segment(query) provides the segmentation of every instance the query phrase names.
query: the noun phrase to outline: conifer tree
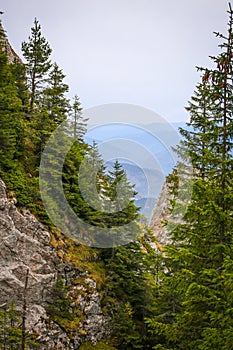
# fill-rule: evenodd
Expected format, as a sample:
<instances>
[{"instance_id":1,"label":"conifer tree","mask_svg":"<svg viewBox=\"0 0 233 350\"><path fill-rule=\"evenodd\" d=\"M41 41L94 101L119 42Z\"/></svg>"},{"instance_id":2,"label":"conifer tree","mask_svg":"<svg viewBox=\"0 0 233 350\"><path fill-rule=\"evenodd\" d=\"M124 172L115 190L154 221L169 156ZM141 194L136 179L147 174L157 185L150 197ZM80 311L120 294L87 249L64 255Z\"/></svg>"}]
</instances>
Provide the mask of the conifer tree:
<instances>
[{"instance_id":1,"label":"conifer tree","mask_svg":"<svg viewBox=\"0 0 233 350\"><path fill-rule=\"evenodd\" d=\"M6 305L0 310L0 343L1 349L8 350L14 350L30 348L31 349L38 349L38 344L35 340L36 336L35 334L26 334L25 332L25 337L24 342L22 348L22 340L23 338L21 320L21 311L17 310L14 304Z\"/></svg>"},{"instance_id":2,"label":"conifer tree","mask_svg":"<svg viewBox=\"0 0 233 350\"><path fill-rule=\"evenodd\" d=\"M202 82L197 87L197 91L188 108L191 117L190 122L191 130L180 130L185 139L179 149L180 154L189 153L194 167L194 178L192 199L188 207L183 223L177 225L171 234L172 243L165 248L166 254L163 259L165 268L161 272L161 282L155 307L155 316L148 321L154 338L154 349L229 349L232 345L233 324L231 311L233 306L230 289L232 285L232 274L229 269L233 261L232 229L233 225L232 210L233 206L232 183L233 148L232 92L233 69L232 40L233 13L230 5L229 15L228 32L227 36L216 33L224 42L220 47L223 51L216 57L212 57L216 67L212 69L202 69Z\"/></svg>"},{"instance_id":3,"label":"conifer tree","mask_svg":"<svg viewBox=\"0 0 233 350\"><path fill-rule=\"evenodd\" d=\"M106 168L99 152L97 143L94 140L93 143L88 152L90 158L93 166L96 170L97 168L97 181L96 185L97 189L98 192L102 192L104 197L105 188L104 190L104 184L106 184L107 183Z\"/></svg>"},{"instance_id":4,"label":"conifer tree","mask_svg":"<svg viewBox=\"0 0 233 350\"><path fill-rule=\"evenodd\" d=\"M46 142L57 127L67 119L69 110L70 109L69 102L65 95L68 91L68 85L63 82L65 76L59 68L57 64L54 63L46 81L48 86L41 92L40 96L40 100L38 104L39 110L34 112L34 121L31 122L35 130L36 136L37 136L35 153L39 157L44 148Z\"/></svg>"},{"instance_id":5,"label":"conifer tree","mask_svg":"<svg viewBox=\"0 0 233 350\"><path fill-rule=\"evenodd\" d=\"M69 104L69 100L67 99L66 94L69 89L68 85L64 83L65 76L62 71L58 66L57 63L54 63L46 81L47 86L42 92L42 97L40 103L41 108L47 112L48 114L49 123L51 124L51 131L58 126L67 119L67 116L70 108Z\"/></svg>"},{"instance_id":6,"label":"conifer tree","mask_svg":"<svg viewBox=\"0 0 233 350\"><path fill-rule=\"evenodd\" d=\"M26 73L26 69L25 65L21 62L21 64L16 58L11 66L11 70L15 80L15 82L17 89L18 96L22 102L23 110L25 112L29 111L28 110L29 104L29 91L27 85Z\"/></svg>"},{"instance_id":7,"label":"conifer tree","mask_svg":"<svg viewBox=\"0 0 233 350\"><path fill-rule=\"evenodd\" d=\"M51 67L50 56L52 51L46 39L42 36L41 27L37 19L35 17L34 25L31 29L31 37L29 37L28 42L23 41L22 45L22 49L23 55L26 60L26 69L28 82L28 86L30 90L30 104L29 111L30 113L34 110L34 105L38 100L38 95L44 84L45 79L49 70Z\"/></svg>"},{"instance_id":8,"label":"conifer tree","mask_svg":"<svg viewBox=\"0 0 233 350\"><path fill-rule=\"evenodd\" d=\"M84 142L83 139L83 137L87 130L87 124L88 118L83 117L82 113L82 109L80 100L78 96L76 95L75 95L73 104L72 105L70 117L71 131L72 136L76 139L77 138L79 142Z\"/></svg>"},{"instance_id":9,"label":"conifer tree","mask_svg":"<svg viewBox=\"0 0 233 350\"><path fill-rule=\"evenodd\" d=\"M22 132L22 128L21 109L22 105L17 93L17 87L16 89L14 78L11 72L10 64L7 61L7 56L3 51L0 44L0 112L0 163L4 170L11 169L14 165L14 161L16 157L18 148L17 142L17 138L19 138Z\"/></svg>"},{"instance_id":10,"label":"conifer tree","mask_svg":"<svg viewBox=\"0 0 233 350\"><path fill-rule=\"evenodd\" d=\"M134 221L138 216L138 209L134 203L135 197L137 193L134 189L134 185L130 184L127 178L126 172L121 165L117 159L113 166L113 170L109 172L109 187L107 193L108 198L111 199L107 203L108 208L106 209L110 212L112 212L111 216L111 220L114 226L122 225L128 222Z\"/></svg>"},{"instance_id":11,"label":"conifer tree","mask_svg":"<svg viewBox=\"0 0 233 350\"><path fill-rule=\"evenodd\" d=\"M92 146L88 147L87 152L79 170L79 187L81 188L81 192L83 197L92 208L101 212L104 208L104 202L106 198L106 186L108 186L108 181L103 161L99 152L97 144L94 142Z\"/></svg>"},{"instance_id":12,"label":"conifer tree","mask_svg":"<svg viewBox=\"0 0 233 350\"><path fill-rule=\"evenodd\" d=\"M22 332L20 328L20 312L15 309L15 305L9 305L9 308L6 304L5 310L1 310L0 313L0 344L3 346L2 349L19 349L21 344Z\"/></svg>"},{"instance_id":13,"label":"conifer tree","mask_svg":"<svg viewBox=\"0 0 233 350\"><path fill-rule=\"evenodd\" d=\"M158 296L154 294L156 284L155 279L157 259L156 253L154 249L151 245L151 238L154 239L154 235L151 234L147 228L140 226L140 235L134 241L124 246L101 250L101 255L105 263L106 269L106 278L105 295L102 303L109 302L110 310L112 317L112 333L111 333L113 344L119 349L150 349L152 348L144 320L147 316L151 315L153 301Z\"/></svg>"}]
</instances>

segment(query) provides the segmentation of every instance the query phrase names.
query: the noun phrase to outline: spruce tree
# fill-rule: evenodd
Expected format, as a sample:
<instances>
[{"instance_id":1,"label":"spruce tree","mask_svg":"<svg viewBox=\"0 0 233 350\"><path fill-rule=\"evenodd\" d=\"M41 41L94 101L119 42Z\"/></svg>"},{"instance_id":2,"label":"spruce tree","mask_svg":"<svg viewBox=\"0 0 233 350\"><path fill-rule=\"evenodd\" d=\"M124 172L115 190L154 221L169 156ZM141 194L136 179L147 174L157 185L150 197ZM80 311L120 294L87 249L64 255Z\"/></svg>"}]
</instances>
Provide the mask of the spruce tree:
<instances>
[{"instance_id":1,"label":"spruce tree","mask_svg":"<svg viewBox=\"0 0 233 350\"><path fill-rule=\"evenodd\" d=\"M111 213L111 217L112 225L115 226L123 225L129 222L135 221L138 217L138 209L134 203L135 197L137 193L134 189L135 185L133 185L128 181L126 173L121 164L116 160L111 171L109 171L109 187L107 193L109 200L106 204L107 206L107 210Z\"/></svg>"},{"instance_id":2,"label":"spruce tree","mask_svg":"<svg viewBox=\"0 0 233 350\"><path fill-rule=\"evenodd\" d=\"M47 85L45 89L42 91L40 105L42 110L44 110L48 113L48 117L51 127L51 131L61 124L61 123L67 119L68 113L70 109L69 102L65 94L69 91L68 85L64 83L65 76L62 71L58 66L57 63L54 63L46 81Z\"/></svg>"},{"instance_id":3,"label":"spruce tree","mask_svg":"<svg viewBox=\"0 0 233 350\"><path fill-rule=\"evenodd\" d=\"M38 349L38 344L35 340L37 335L32 333L31 334L25 333L25 339L23 348L22 346L22 337L23 339L21 320L22 318L21 311L19 311L13 303L9 305L5 305L0 311L0 343L1 349L8 350L14 350L30 348L31 349Z\"/></svg>"},{"instance_id":4,"label":"spruce tree","mask_svg":"<svg viewBox=\"0 0 233 350\"><path fill-rule=\"evenodd\" d=\"M102 198L104 199L106 196L106 186L108 186L108 181L106 173L106 167L102 158L99 152L97 143L94 141L88 152L92 165L97 171L96 185L97 191Z\"/></svg>"},{"instance_id":5,"label":"spruce tree","mask_svg":"<svg viewBox=\"0 0 233 350\"><path fill-rule=\"evenodd\" d=\"M88 118L85 118L82 114L82 109L80 100L78 96L76 95L75 95L73 104L72 104L70 116L70 120L71 132L72 136L80 142L84 142L83 137L87 130L87 124Z\"/></svg>"},{"instance_id":6,"label":"spruce tree","mask_svg":"<svg viewBox=\"0 0 233 350\"><path fill-rule=\"evenodd\" d=\"M93 145L88 147L87 152L79 170L79 187L80 187L83 199L89 204L89 206L98 211L99 211L99 218L102 217L101 213L104 208L104 202L106 198L106 193L105 189L108 185L108 181L105 168L104 163L98 150L98 145L94 142Z\"/></svg>"},{"instance_id":7,"label":"spruce tree","mask_svg":"<svg viewBox=\"0 0 233 350\"><path fill-rule=\"evenodd\" d=\"M22 134L22 128L23 130L21 111L22 105L17 93L17 89L15 83L14 78L12 74L10 64L8 63L6 54L3 51L0 44L0 165L3 170L14 168L15 160L17 157L17 152L19 149L17 144L17 140Z\"/></svg>"},{"instance_id":8,"label":"spruce tree","mask_svg":"<svg viewBox=\"0 0 233 350\"><path fill-rule=\"evenodd\" d=\"M15 309L15 305L11 304L13 305L6 306L8 305L5 306L5 311L4 309L0 311L0 344L2 345L2 349L19 349L20 347L22 335L22 331L20 328L20 312Z\"/></svg>"},{"instance_id":9,"label":"spruce tree","mask_svg":"<svg viewBox=\"0 0 233 350\"><path fill-rule=\"evenodd\" d=\"M45 79L49 70L51 67L50 56L52 51L46 39L42 36L41 27L37 19L35 17L34 25L31 29L31 37L29 37L28 42L23 41L22 45L22 49L23 55L26 60L26 69L28 82L28 86L30 91L30 103L29 112L31 113L35 107L35 103L38 102L38 96L44 84Z\"/></svg>"},{"instance_id":10,"label":"spruce tree","mask_svg":"<svg viewBox=\"0 0 233 350\"><path fill-rule=\"evenodd\" d=\"M223 51L216 57L211 57L215 64L215 69L199 69L202 73L202 79L188 108L191 117L189 125L191 130L181 130L184 140L178 151L182 154L189 154L194 167L194 178L192 198L184 218L184 222L176 226L170 237L172 243L165 248L165 254L163 259L164 267L160 274L161 283L158 290L158 296L155 306L155 316L148 321L154 340L154 349L228 349L232 347L233 324L232 319L232 274L230 270L233 260L232 229L233 225L232 210L233 206L232 183L233 148L232 137L233 124L232 117L232 65L233 61L232 50L233 34L232 36L233 13L230 5L229 16L228 35L215 34L224 40L220 47Z\"/></svg>"},{"instance_id":11,"label":"spruce tree","mask_svg":"<svg viewBox=\"0 0 233 350\"><path fill-rule=\"evenodd\" d=\"M155 293L157 268L156 267L158 261L156 252L151 244L154 240L154 236L147 227L140 226L140 233L134 241L124 246L101 250L101 255L105 263L106 275L105 292L103 300L103 304L107 304L112 318L111 324L112 328L111 336L113 344L119 349L152 349L151 344L144 319L151 315L153 302L156 297Z\"/></svg>"},{"instance_id":12,"label":"spruce tree","mask_svg":"<svg viewBox=\"0 0 233 350\"><path fill-rule=\"evenodd\" d=\"M22 102L23 110L25 114L28 110L29 104L29 91L27 85L26 72L26 68L24 64L19 62L16 58L11 66L11 70L15 80L15 82L17 89L18 96Z\"/></svg>"},{"instance_id":13,"label":"spruce tree","mask_svg":"<svg viewBox=\"0 0 233 350\"><path fill-rule=\"evenodd\" d=\"M61 70L56 63L54 63L46 81L47 85L41 92L40 97L40 101L38 101L38 110L33 112L34 120L31 121L31 125L33 125L37 139L35 141L36 147L35 152L37 155L39 157L44 148L46 142L57 127L62 123L66 121L70 107L69 105L69 101L65 95L68 91L68 85L63 82L65 76Z\"/></svg>"}]
</instances>

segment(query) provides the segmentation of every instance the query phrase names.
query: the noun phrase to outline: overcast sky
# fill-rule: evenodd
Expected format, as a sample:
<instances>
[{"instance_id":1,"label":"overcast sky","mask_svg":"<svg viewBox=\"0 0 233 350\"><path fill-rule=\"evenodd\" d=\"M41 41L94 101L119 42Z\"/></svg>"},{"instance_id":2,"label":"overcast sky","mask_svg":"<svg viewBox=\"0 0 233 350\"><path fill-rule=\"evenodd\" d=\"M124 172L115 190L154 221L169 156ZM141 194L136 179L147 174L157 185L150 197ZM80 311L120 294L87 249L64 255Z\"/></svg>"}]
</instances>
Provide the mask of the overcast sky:
<instances>
[{"instance_id":1,"label":"overcast sky","mask_svg":"<svg viewBox=\"0 0 233 350\"><path fill-rule=\"evenodd\" d=\"M187 120L188 117L184 109L199 79L199 75L196 71L195 66L210 66L210 60L208 56L219 52L219 40L213 35L213 31L227 32L227 18L228 0L74 0L0 0L0 10L4 11L2 18L3 24L13 48L21 55L21 43L28 38L35 16L39 20L44 35L53 49L52 60L56 61L66 76L66 81L70 87L70 96L78 94L85 109L97 105L116 102L135 104L153 110L169 121L176 121Z\"/></svg>"}]
</instances>

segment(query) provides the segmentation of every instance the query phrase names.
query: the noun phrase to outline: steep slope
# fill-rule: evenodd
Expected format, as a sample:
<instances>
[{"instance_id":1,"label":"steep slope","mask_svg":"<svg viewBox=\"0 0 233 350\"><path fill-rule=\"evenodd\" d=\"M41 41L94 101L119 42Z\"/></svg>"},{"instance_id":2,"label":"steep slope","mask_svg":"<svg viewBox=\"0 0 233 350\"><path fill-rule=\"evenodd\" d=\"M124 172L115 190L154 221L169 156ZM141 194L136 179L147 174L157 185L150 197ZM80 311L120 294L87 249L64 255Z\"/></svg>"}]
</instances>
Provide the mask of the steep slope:
<instances>
[{"instance_id":1,"label":"steep slope","mask_svg":"<svg viewBox=\"0 0 233 350\"><path fill-rule=\"evenodd\" d=\"M7 185L7 191L4 183L0 180L0 267L1 271L0 286L2 292L0 296L0 348L16 350L20 348L33 350L37 344L30 343L36 341L40 349L97 349L101 350L149 348L149 339L146 335L145 316L150 313L153 298L155 251L149 244L151 232L143 225L135 224L133 232L138 235L138 239L130 244L114 248L98 249L79 244L64 236L53 224L46 214L38 185L38 168L42 146L56 123L51 126L51 115L39 110L38 105L30 109L26 80L30 78L30 73L24 74L24 64L12 65L7 63L6 55L2 52L2 80L4 89L1 100L6 104L1 117L3 121L1 149L1 177ZM104 215L99 211L90 210L80 194L77 172L88 147L81 141L74 144L65 162L64 173L64 188L67 199L78 215L88 222L94 223L92 233L96 227L117 227L113 234L114 242L120 228L124 226L122 232L128 235L127 224L137 218L137 209L131 199L128 207L121 211L122 215ZM114 171L108 176L103 172L98 179L105 180L109 199L114 197L119 179L127 181L120 164L114 164ZM61 108L60 113L64 118L64 96L62 92L53 104L57 114L57 107ZM3 36L3 47L8 56L8 61L12 63L14 54L5 36ZM58 92L52 81L52 97ZM66 86L61 84L62 91L66 91ZM46 95L45 85L41 97ZM44 117L47 125L44 130ZM147 275L151 275L149 283Z\"/></svg>"},{"instance_id":2,"label":"steep slope","mask_svg":"<svg viewBox=\"0 0 233 350\"><path fill-rule=\"evenodd\" d=\"M17 309L22 310L24 297L26 297L27 310L26 321L26 329L28 333L34 333L38 335L37 340L40 345L39 349L77 349L85 341L97 342L107 334L108 317L103 315L100 303L100 299L95 280L89 276L89 271L82 271L73 265L60 260L50 242L50 235L31 213L26 209L21 212L16 208L14 202L7 199L5 185L1 179L0 181L0 267L1 272L0 279L0 304L3 309L11 302L15 303ZM58 278L62 279L69 291L70 299L69 312L77 316L72 338L59 323L47 312L56 301L54 291ZM25 294L25 282L28 270L28 283ZM75 280L82 281L75 284Z\"/></svg>"},{"instance_id":3,"label":"steep slope","mask_svg":"<svg viewBox=\"0 0 233 350\"><path fill-rule=\"evenodd\" d=\"M163 246L167 244L169 241L168 235L167 233L166 226L164 226L164 222L165 222L169 219L170 215L170 204L171 194L169 193L167 180L165 182L162 188L159 196L155 206L152 212L149 225L154 233L154 234L159 245Z\"/></svg>"}]
</instances>

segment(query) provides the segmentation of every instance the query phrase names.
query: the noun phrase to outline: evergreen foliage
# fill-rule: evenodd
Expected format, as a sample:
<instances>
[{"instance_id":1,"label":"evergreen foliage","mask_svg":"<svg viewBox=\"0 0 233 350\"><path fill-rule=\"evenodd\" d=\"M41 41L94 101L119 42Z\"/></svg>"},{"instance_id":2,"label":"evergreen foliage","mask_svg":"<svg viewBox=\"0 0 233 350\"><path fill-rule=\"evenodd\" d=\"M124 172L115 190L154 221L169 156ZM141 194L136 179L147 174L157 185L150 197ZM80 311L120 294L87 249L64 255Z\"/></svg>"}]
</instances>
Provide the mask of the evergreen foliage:
<instances>
[{"instance_id":1,"label":"evergreen foliage","mask_svg":"<svg viewBox=\"0 0 233 350\"><path fill-rule=\"evenodd\" d=\"M158 297L154 305L155 315L147 321L154 338L154 349L230 349L232 345L232 332L233 328L232 317L232 301L230 289L232 278L229 268L233 260L232 231L233 223L232 214L233 204L232 187L233 151L232 132L233 128L232 109L232 66L233 60L232 51L233 33L232 35L233 13L230 6L229 14L228 35L215 34L224 40L220 47L223 51L216 57L211 57L217 67L213 69L199 69L202 73L202 79L187 109L190 115L189 131L181 129L184 140L178 150L181 155L189 154L194 167L193 194L184 219L184 223L179 224L171 233L171 244L166 247L163 259L164 269L160 271L161 283L158 290Z\"/></svg>"},{"instance_id":2,"label":"evergreen foliage","mask_svg":"<svg viewBox=\"0 0 233 350\"><path fill-rule=\"evenodd\" d=\"M54 301L48 308L48 312L52 319L59 323L59 324L63 325L63 319L67 319L70 321L74 320L74 314L73 314L69 311L71 302L67 296L68 289L64 284L64 280L60 277L58 277L58 278L55 285L53 290L52 297Z\"/></svg>"},{"instance_id":3,"label":"evergreen foliage","mask_svg":"<svg viewBox=\"0 0 233 350\"><path fill-rule=\"evenodd\" d=\"M14 304L9 305L5 305L4 309L0 310L0 349L7 350L16 350L21 349L22 339L22 325L21 327L22 320L22 316L21 312L17 310ZM38 349L38 344L35 340L35 334L26 334L25 341L25 345L30 347L30 349Z\"/></svg>"},{"instance_id":4,"label":"evergreen foliage","mask_svg":"<svg viewBox=\"0 0 233 350\"><path fill-rule=\"evenodd\" d=\"M96 227L115 228L115 236L112 240L116 241L119 234L128 234L123 225L136 221L138 217L138 209L134 203L135 192L134 186L130 184L124 171L119 162L115 163L112 171L107 173L96 143L91 147L84 142L87 118L83 118L81 104L77 95L71 107L66 95L68 87L64 82L65 75L55 62L52 66L49 59L51 50L46 40L41 33L41 28L36 18L29 42L23 42L22 49L27 64L21 65L17 62L11 65L8 64L6 55L0 50L1 118L1 143L0 174L10 190L14 190L17 198L18 206L28 206L47 227L52 226L43 208L43 204L40 199L38 184L38 170L41 154L49 138L61 123L59 130L60 135L49 156L47 166L47 175L56 172L56 165L68 143L72 146L69 151L64 162L62 174L64 190L68 201L75 213L85 222L91 225L94 233ZM148 262L141 250L142 244L138 242L115 250L100 250L96 253L101 261L101 275L105 271L109 274L107 285L108 291L103 299L112 301L118 306L113 310L107 309L113 317L113 339L96 345L96 348L112 348L112 342L121 348L126 346L130 349L140 348L143 343L141 335L145 333L143 326L143 317L146 307L143 301L145 286L146 272L149 268ZM70 312L71 299L68 295L68 289L59 277L53 291L53 302L47 310L52 320L59 324L61 328L71 335L76 329L80 321L80 312L76 309L75 314ZM18 340L22 341L22 331L18 326L18 319L16 329L7 329L1 326L1 336L8 334L9 341L14 338L14 343L11 348L19 348ZM58 192L55 205L51 203L55 211L62 212L61 220L66 220L66 214L59 205L60 201L60 195ZM48 191L48 196L56 190L56 183L51 182ZM134 222L135 238L140 231L138 223ZM89 174L94 174L94 180L88 181ZM14 316L3 313L2 318ZM78 173L82 166L82 176ZM96 196L92 196L94 187ZM86 260L78 257L78 261ZM98 278L97 270L94 275ZM131 329L128 335L127 329Z\"/></svg>"},{"instance_id":5,"label":"evergreen foliage","mask_svg":"<svg viewBox=\"0 0 233 350\"><path fill-rule=\"evenodd\" d=\"M87 124L88 118L83 117L82 114L82 109L80 100L78 96L76 94L74 97L74 101L71 107L70 120L71 131L71 135L80 142L84 142L83 137L87 130Z\"/></svg>"},{"instance_id":6,"label":"evergreen foliage","mask_svg":"<svg viewBox=\"0 0 233 350\"><path fill-rule=\"evenodd\" d=\"M14 78L11 72L10 64L8 64L6 55L0 47L0 112L1 116L0 123L0 162L1 166L5 169L9 169L12 167L19 151L19 148L17 144L17 140L20 136L22 125L21 114L21 102L17 95L17 91L16 87L14 83Z\"/></svg>"},{"instance_id":7,"label":"evergreen foliage","mask_svg":"<svg viewBox=\"0 0 233 350\"><path fill-rule=\"evenodd\" d=\"M10 66L2 46L0 52L0 173L9 190L14 190L18 201L17 206L28 206L47 227L51 228L52 224L48 218L40 198L38 182L38 169L43 151L47 142L58 126L60 135L47 158L47 175L50 180L52 175L61 176L65 195L73 210L80 219L91 227L94 233L100 227L111 233L113 245L122 242L120 237L125 236L125 246L96 250L72 243L66 244L66 260L70 259L80 268L91 271L94 276L101 281L99 288L104 312L111 316L111 338L96 345L82 344L81 348L130 350L135 349L197 349L201 350L216 349L231 349L233 341L232 293L233 283L232 273L233 263L232 242L233 212L233 167L232 68L233 14L230 6L227 36L215 33L222 41L220 54L212 59L215 65L214 69L198 68L201 73L201 80L187 108L190 115L189 129L180 129L183 139L177 150L184 160L190 159L195 172L191 175L185 170L182 177L176 169L169 177L171 192L171 207L187 208L183 221L177 224L167 223L170 229L170 242L161 253L154 248L156 242L150 230L138 223L138 209L134 202L136 193L119 161L115 162L112 170L107 172L96 143L91 147L84 142L87 119L83 117L80 99L75 95L73 104L67 99L68 86L64 82L65 75L56 63L52 64L50 60L51 49L47 41L42 35L39 22L36 18L28 42L22 43L22 50L26 61L25 65L16 62ZM62 279L58 278L52 296L54 301L47 309L51 319L70 335L74 334L82 316L79 310L71 311L71 296ZM12 307L6 307L0 314L0 341L4 349L18 349L22 341L21 314ZM50 198L51 193L58 193L50 203L53 211L61 216L60 220L65 222L69 219L62 205L62 193L57 192L57 182L50 182L46 195ZM190 203L175 199L179 194L179 185L185 186L188 180L192 181L193 191ZM67 145L71 146L63 164L62 174L57 174L57 166ZM31 347L36 346L32 338L25 339ZM85 261L86 254L90 260L96 259L95 263Z\"/></svg>"},{"instance_id":8,"label":"evergreen foliage","mask_svg":"<svg viewBox=\"0 0 233 350\"><path fill-rule=\"evenodd\" d=\"M46 85L40 94L40 102L38 102L39 111L34 111L33 114L34 120L31 120L31 124L35 130L35 135L36 137L34 141L35 145L35 149L34 151L37 156L39 162L41 154L44 148L47 141L52 134L59 125L66 121L70 107L69 102L65 95L69 89L68 85L63 82L65 76L59 68L57 64L54 63L46 81Z\"/></svg>"},{"instance_id":9,"label":"evergreen foliage","mask_svg":"<svg viewBox=\"0 0 233 350\"><path fill-rule=\"evenodd\" d=\"M37 19L35 17L34 25L31 29L31 37L28 38L28 42L23 41L22 46L22 50L24 57L26 60L26 67L28 87L30 91L30 101L29 112L32 112L35 107L36 107L35 103L37 103L39 98L39 93L44 83L46 76L48 72L51 67L50 56L52 51L46 39L42 36L41 27Z\"/></svg>"},{"instance_id":10,"label":"evergreen foliage","mask_svg":"<svg viewBox=\"0 0 233 350\"><path fill-rule=\"evenodd\" d=\"M11 66L11 70L14 78L18 96L20 98L22 105L24 113L26 113L28 108L29 100L29 91L26 82L26 68L24 64L19 62L16 58Z\"/></svg>"}]
</instances>

